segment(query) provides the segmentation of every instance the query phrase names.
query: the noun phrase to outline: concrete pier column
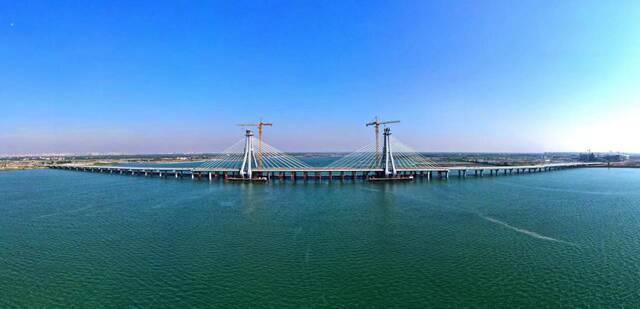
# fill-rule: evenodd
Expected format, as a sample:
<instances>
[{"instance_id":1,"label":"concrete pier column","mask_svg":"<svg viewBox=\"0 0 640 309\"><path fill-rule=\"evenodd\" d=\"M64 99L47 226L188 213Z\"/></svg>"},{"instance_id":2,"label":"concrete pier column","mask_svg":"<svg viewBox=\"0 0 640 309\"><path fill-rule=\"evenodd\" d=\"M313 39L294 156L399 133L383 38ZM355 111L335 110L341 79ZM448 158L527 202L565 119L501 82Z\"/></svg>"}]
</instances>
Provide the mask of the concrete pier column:
<instances>
[{"instance_id":1,"label":"concrete pier column","mask_svg":"<svg viewBox=\"0 0 640 309\"><path fill-rule=\"evenodd\" d=\"M191 177L191 179L195 179L195 173L192 172Z\"/></svg>"},{"instance_id":2,"label":"concrete pier column","mask_svg":"<svg viewBox=\"0 0 640 309\"><path fill-rule=\"evenodd\" d=\"M304 171L306 172L303 172L303 180L306 181L308 176L308 172Z\"/></svg>"},{"instance_id":3,"label":"concrete pier column","mask_svg":"<svg viewBox=\"0 0 640 309\"><path fill-rule=\"evenodd\" d=\"M352 179L354 179L355 181L356 177L356 173L354 170L352 173Z\"/></svg>"},{"instance_id":4,"label":"concrete pier column","mask_svg":"<svg viewBox=\"0 0 640 309\"><path fill-rule=\"evenodd\" d=\"M341 171L340 174L341 180L344 180L345 179L345 175L344 171Z\"/></svg>"},{"instance_id":5,"label":"concrete pier column","mask_svg":"<svg viewBox=\"0 0 640 309\"><path fill-rule=\"evenodd\" d=\"M208 176L209 181L212 181L213 180L213 176L211 172L210 173L209 171Z\"/></svg>"},{"instance_id":6,"label":"concrete pier column","mask_svg":"<svg viewBox=\"0 0 640 309\"><path fill-rule=\"evenodd\" d=\"M162 178L163 176L162 172L159 172L159 177Z\"/></svg>"}]
</instances>

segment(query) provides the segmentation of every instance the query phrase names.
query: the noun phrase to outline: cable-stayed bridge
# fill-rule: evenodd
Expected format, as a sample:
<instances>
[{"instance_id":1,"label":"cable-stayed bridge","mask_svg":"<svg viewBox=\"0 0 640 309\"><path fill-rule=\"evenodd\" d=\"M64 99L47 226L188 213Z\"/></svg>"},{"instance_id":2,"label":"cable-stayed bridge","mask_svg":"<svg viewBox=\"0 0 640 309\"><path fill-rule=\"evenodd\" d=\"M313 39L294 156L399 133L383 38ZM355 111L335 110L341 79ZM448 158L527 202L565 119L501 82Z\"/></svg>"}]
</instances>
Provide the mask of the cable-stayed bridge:
<instances>
[{"instance_id":1,"label":"cable-stayed bridge","mask_svg":"<svg viewBox=\"0 0 640 309\"><path fill-rule=\"evenodd\" d=\"M246 129L244 138L235 143L212 159L190 168L160 167L93 166L81 165L53 165L52 168L112 173L179 178L183 177L233 180L238 181L267 181L272 179L291 180L304 179L366 179L374 181L397 180L410 180L416 178L448 178L450 173L455 172L461 177L465 177L469 174L482 177L485 173L492 175L548 171L573 167L589 166L589 163L561 163L538 165L515 166L443 167L393 137L390 128L384 128L381 150L377 139L375 144L363 147L325 166L313 166L260 140L259 147L255 147L253 131Z\"/></svg>"}]
</instances>

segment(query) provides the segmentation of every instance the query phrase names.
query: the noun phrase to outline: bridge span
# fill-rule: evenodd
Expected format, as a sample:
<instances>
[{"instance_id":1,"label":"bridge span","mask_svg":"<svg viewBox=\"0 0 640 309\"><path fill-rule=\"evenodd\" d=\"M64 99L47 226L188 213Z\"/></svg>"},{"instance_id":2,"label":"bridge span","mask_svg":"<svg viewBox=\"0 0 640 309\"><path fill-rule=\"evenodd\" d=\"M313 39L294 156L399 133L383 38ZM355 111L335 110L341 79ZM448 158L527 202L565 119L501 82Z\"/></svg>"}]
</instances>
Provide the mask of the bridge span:
<instances>
[{"instance_id":1,"label":"bridge span","mask_svg":"<svg viewBox=\"0 0 640 309\"><path fill-rule=\"evenodd\" d=\"M446 179L451 175L463 178L470 176L478 177L545 172L571 168L588 167L592 163L556 163L537 165L505 166L462 166L442 168L398 168L396 175L404 177L423 178L428 180L433 178ZM192 168L158 167L101 166L73 164L50 165L48 168L113 174L153 176L163 178L169 177L178 178L206 179L210 180L221 179L228 179L242 176L240 170L228 168L207 168L198 167ZM253 170L254 177L261 177L270 180L343 180L368 179L383 172L383 169L319 167L308 167L306 168L257 168Z\"/></svg>"},{"instance_id":2,"label":"bridge span","mask_svg":"<svg viewBox=\"0 0 640 309\"><path fill-rule=\"evenodd\" d=\"M274 179L306 180L311 179L365 179L379 181L410 180L416 178L448 178L450 174L455 173L460 177L474 176L518 174L539 172L586 166L591 163L554 163L538 165L506 166L473 166L443 167L391 137L390 128L385 128L383 144L381 152L376 141L375 148L368 146L347 155L324 167L314 167L261 141L258 153L254 149L252 130L246 130L245 137L220 154L196 167L184 168L162 167L97 166L68 164L50 166L51 168L97 172L179 178L184 177L199 178L251 181L266 181Z\"/></svg>"}]
</instances>

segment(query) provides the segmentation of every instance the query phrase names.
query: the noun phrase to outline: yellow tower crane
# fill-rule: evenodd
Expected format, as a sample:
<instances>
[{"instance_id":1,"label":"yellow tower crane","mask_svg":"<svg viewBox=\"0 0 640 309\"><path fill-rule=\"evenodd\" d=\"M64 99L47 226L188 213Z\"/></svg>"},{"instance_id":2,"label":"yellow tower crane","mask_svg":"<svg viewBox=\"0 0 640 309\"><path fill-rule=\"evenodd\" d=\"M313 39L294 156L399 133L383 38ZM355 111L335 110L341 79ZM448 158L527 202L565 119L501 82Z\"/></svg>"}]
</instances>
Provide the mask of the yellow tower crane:
<instances>
[{"instance_id":1,"label":"yellow tower crane","mask_svg":"<svg viewBox=\"0 0 640 309\"><path fill-rule=\"evenodd\" d=\"M258 123L248 124L238 124L238 126L247 127L257 127L258 129L258 137L259 141L258 146L258 157L257 155L258 163L258 167L262 167L263 163L262 156L262 151L263 131L263 127L266 126L271 126L274 124L267 122L263 122L261 118Z\"/></svg>"}]
</instances>

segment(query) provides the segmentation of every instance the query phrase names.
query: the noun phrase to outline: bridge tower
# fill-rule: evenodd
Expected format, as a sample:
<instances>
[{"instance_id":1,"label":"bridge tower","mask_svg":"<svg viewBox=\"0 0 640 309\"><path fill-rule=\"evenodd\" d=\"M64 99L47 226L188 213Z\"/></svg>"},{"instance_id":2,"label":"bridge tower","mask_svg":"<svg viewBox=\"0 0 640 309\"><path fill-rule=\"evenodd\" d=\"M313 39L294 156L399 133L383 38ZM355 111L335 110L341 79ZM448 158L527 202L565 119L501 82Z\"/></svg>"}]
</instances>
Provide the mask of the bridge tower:
<instances>
[{"instance_id":1,"label":"bridge tower","mask_svg":"<svg viewBox=\"0 0 640 309\"><path fill-rule=\"evenodd\" d=\"M390 128L385 128L384 131L383 154L382 161L384 172L384 177L395 176L397 172L393 156L393 153L390 141L390 134L391 136Z\"/></svg>"},{"instance_id":2,"label":"bridge tower","mask_svg":"<svg viewBox=\"0 0 640 309\"><path fill-rule=\"evenodd\" d=\"M244 151L243 161L239 172L242 177L252 179L252 168L258 165L255 152L253 146L253 132L250 130L246 130L245 134L246 140L245 144Z\"/></svg>"}]
</instances>

